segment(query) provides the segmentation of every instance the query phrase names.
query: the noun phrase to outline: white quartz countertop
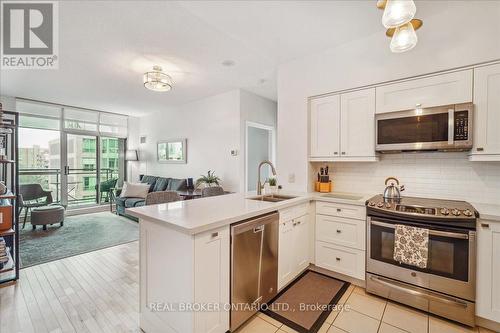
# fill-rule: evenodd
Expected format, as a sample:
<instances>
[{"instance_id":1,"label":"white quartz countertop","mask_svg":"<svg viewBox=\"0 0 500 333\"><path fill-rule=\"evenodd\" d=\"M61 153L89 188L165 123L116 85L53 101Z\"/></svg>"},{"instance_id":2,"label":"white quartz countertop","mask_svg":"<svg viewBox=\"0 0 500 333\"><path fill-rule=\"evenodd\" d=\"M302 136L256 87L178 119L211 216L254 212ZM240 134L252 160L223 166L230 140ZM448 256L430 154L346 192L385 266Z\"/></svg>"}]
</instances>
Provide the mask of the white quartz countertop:
<instances>
[{"instance_id":1,"label":"white quartz countertop","mask_svg":"<svg viewBox=\"0 0 500 333\"><path fill-rule=\"evenodd\" d=\"M279 202L268 202L247 199L257 195L253 193L236 193L219 196L154 205L131 208L126 209L127 213L138 218L158 222L188 234L196 234L234 223L243 220L314 200L333 202L363 206L366 200L373 195L334 192L330 193L311 193L280 191L282 195L296 196L297 197Z\"/></svg>"},{"instance_id":2,"label":"white quartz countertop","mask_svg":"<svg viewBox=\"0 0 500 333\"><path fill-rule=\"evenodd\" d=\"M480 218L481 219L493 221L499 221L500 223L500 203L499 205L491 204L471 203L475 209L479 212Z\"/></svg>"},{"instance_id":3,"label":"white quartz countertop","mask_svg":"<svg viewBox=\"0 0 500 333\"><path fill-rule=\"evenodd\" d=\"M243 220L282 209L288 207L311 201L311 194L306 193L298 194L296 198L291 199L278 202L269 202L253 200L248 199L256 194L238 193L224 195L197 199L180 201L170 203L146 206L132 208L126 209L127 213L138 218L165 224L182 232L189 234L196 234L227 225Z\"/></svg>"}]
</instances>

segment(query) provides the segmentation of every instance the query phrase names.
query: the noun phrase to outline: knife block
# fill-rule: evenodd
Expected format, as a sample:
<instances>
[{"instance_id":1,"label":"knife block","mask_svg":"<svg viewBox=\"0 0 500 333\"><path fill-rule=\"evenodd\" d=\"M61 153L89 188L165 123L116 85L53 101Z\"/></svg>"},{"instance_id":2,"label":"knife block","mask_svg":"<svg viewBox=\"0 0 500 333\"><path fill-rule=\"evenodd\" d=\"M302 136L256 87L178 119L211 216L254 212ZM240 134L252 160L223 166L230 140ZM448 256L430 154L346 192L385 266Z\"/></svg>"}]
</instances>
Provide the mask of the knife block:
<instances>
[{"instance_id":1,"label":"knife block","mask_svg":"<svg viewBox=\"0 0 500 333\"><path fill-rule=\"evenodd\" d=\"M323 193L327 193L332 191L333 185L331 180L328 182L315 182L315 191Z\"/></svg>"}]
</instances>

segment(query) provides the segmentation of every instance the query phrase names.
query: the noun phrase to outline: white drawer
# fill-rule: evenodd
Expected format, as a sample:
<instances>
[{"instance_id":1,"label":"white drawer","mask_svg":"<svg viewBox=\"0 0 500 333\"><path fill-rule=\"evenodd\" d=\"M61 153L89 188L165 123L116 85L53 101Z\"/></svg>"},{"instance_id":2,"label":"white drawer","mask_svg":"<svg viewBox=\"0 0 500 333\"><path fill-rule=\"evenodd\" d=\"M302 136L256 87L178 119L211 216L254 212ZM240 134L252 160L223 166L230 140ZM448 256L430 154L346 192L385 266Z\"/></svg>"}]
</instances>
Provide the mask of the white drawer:
<instances>
[{"instance_id":1,"label":"white drawer","mask_svg":"<svg viewBox=\"0 0 500 333\"><path fill-rule=\"evenodd\" d=\"M290 220L296 218L300 217L308 213L309 205L309 203L304 203L298 205L279 210L279 216L280 222L285 222Z\"/></svg>"},{"instance_id":2,"label":"white drawer","mask_svg":"<svg viewBox=\"0 0 500 333\"><path fill-rule=\"evenodd\" d=\"M354 248L361 250L365 250L365 228L366 222L363 220L349 219L324 215L316 215L316 240L327 242L343 246Z\"/></svg>"},{"instance_id":3,"label":"white drawer","mask_svg":"<svg viewBox=\"0 0 500 333\"><path fill-rule=\"evenodd\" d=\"M316 213L319 214L334 216L339 217L357 219L362 220L366 220L366 208L363 206L350 205L334 203L330 202L325 202L318 201L316 204Z\"/></svg>"},{"instance_id":4,"label":"white drawer","mask_svg":"<svg viewBox=\"0 0 500 333\"><path fill-rule=\"evenodd\" d=\"M316 266L359 279L364 281L365 277L365 251L345 247L331 244L326 242L316 241L316 258L315 262Z\"/></svg>"}]
</instances>

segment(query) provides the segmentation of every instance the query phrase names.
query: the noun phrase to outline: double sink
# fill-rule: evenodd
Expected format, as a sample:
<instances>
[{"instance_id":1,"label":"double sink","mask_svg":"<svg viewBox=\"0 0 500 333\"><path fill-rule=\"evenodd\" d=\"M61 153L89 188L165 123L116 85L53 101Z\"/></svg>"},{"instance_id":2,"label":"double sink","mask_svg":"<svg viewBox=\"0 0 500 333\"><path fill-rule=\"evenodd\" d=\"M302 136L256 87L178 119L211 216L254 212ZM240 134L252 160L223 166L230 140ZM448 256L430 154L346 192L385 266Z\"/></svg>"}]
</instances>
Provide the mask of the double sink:
<instances>
[{"instance_id":1,"label":"double sink","mask_svg":"<svg viewBox=\"0 0 500 333\"><path fill-rule=\"evenodd\" d=\"M274 202L279 202L291 199L296 198L296 196L280 195L276 194L272 194L268 195L262 195L254 197L251 197L247 198L247 199L259 201Z\"/></svg>"}]
</instances>

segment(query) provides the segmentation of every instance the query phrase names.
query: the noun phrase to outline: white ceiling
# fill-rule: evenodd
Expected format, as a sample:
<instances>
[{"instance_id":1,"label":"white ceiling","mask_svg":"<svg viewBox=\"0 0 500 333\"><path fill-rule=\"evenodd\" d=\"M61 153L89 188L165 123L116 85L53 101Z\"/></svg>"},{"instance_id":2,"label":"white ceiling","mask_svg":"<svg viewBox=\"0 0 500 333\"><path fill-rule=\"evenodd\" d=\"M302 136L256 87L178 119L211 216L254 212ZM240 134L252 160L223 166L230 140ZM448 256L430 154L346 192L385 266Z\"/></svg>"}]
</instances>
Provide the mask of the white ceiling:
<instances>
[{"instance_id":1,"label":"white ceiling","mask_svg":"<svg viewBox=\"0 0 500 333\"><path fill-rule=\"evenodd\" d=\"M1 70L0 94L15 96L122 113L138 115L185 103L236 88L242 88L272 99L276 99L276 71L279 64L384 30L380 23L381 13L375 7L375 1L122 1L61 1L59 10L60 42L59 70ZM166 94L147 91L142 85L142 74L158 63L174 78L174 89ZM236 66L224 67L220 63L227 59L235 60Z\"/></svg>"}]
</instances>

